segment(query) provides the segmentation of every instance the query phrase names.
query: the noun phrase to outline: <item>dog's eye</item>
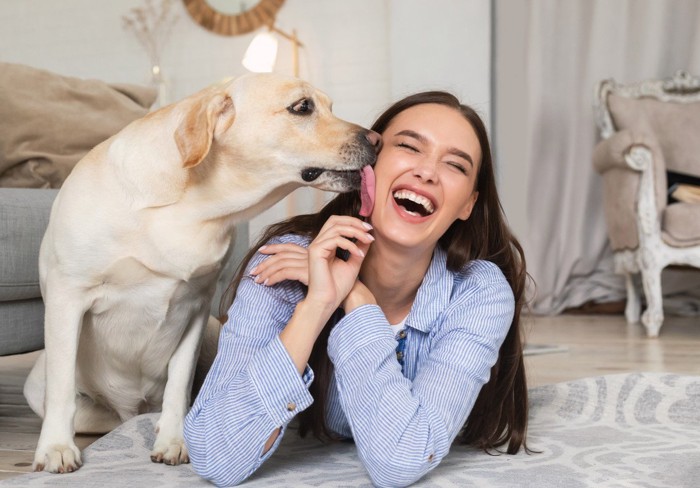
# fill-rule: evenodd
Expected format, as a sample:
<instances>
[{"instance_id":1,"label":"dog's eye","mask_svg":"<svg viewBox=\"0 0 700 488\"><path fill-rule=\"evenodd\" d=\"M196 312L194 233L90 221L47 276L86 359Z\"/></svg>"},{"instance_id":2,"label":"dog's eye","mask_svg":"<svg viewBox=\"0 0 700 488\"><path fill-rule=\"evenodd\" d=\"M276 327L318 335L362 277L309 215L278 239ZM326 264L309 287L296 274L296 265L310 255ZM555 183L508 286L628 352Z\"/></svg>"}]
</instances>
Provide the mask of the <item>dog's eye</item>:
<instances>
[{"instance_id":1,"label":"dog's eye","mask_svg":"<svg viewBox=\"0 0 700 488\"><path fill-rule=\"evenodd\" d=\"M301 99L290 106L288 109L291 113L301 115L308 115L312 113L314 108L313 101L308 99Z\"/></svg>"}]
</instances>

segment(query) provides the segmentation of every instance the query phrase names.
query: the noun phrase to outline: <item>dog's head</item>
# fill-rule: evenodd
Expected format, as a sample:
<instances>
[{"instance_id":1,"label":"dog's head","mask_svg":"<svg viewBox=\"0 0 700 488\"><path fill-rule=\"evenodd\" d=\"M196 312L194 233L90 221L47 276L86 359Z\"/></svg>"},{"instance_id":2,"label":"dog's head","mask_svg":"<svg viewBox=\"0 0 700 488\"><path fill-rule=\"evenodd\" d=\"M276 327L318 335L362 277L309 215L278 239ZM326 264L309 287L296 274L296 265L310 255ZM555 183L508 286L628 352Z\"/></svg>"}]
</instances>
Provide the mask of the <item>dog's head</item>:
<instances>
[{"instance_id":1,"label":"dog's head","mask_svg":"<svg viewBox=\"0 0 700 488\"><path fill-rule=\"evenodd\" d=\"M307 185L323 190L343 192L359 188L361 167L375 162L381 139L378 134L338 118L331 112L331 100L323 93L304 81L274 74L249 74L217 87L211 88L194 97L175 134L175 139L185 167L193 169L198 173L226 180L235 179L238 184L248 182L252 185L264 180L269 189L284 187L290 190L297 186Z\"/></svg>"}]
</instances>

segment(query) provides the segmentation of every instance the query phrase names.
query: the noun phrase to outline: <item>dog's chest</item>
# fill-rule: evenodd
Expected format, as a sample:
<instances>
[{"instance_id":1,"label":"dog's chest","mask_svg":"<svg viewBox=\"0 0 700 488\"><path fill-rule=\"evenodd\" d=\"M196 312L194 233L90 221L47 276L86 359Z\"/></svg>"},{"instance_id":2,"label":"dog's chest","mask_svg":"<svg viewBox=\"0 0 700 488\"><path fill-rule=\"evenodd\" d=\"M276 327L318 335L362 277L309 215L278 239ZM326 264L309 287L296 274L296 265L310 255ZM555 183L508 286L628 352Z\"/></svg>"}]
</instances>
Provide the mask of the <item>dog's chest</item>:
<instances>
[{"instance_id":1,"label":"dog's chest","mask_svg":"<svg viewBox=\"0 0 700 488\"><path fill-rule=\"evenodd\" d=\"M94 288L94 299L91 312L97 315L109 312L114 313L116 308L122 307L135 310L148 316L162 316L175 304L202 300L211 291L221 266L220 262L204 264L193 271L180 271L179 276L150 268L141 261L130 256L116 261L102 273L99 284Z\"/></svg>"},{"instance_id":2,"label":"dog's chest","mask_svg":"<svg viewBox=\"0 0 700 488\"><path fill-rule=\"evenodd\" d=\"M133 381L137 384L147 380L160 381L167 370L168 361L178 346L187 328L192 322L208 314L211 297L218 272L186 280L151 273L139 263L132 260L125 260L117 264L118 270L105 274L103 284L98 287L92 306L86 315L81 340L81 348L100 352L100 360L92 364L103 364L128 382Z\"/></svg>"}]
</instances>

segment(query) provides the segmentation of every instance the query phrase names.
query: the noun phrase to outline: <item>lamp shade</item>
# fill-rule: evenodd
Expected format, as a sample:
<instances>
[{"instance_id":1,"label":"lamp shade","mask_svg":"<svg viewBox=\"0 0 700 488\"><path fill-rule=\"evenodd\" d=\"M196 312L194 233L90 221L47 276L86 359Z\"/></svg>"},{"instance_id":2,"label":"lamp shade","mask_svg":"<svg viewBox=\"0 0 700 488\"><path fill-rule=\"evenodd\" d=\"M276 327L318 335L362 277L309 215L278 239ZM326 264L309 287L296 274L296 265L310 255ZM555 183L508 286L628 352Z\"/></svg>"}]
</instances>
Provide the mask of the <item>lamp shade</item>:
<instances>
[{"instance_id":1,"label":"lamp shade","mask_svg":"<svg viewBox=\"0 0 700 488\"><path fill-rule=\"evenodd\" d=\"M278 40L272 33L266 31L258 34L254 37L246 51L242 61L243 66L250 71L255 72L272 72L275 64L278 46Z\"/></svg>"}]
</instances>

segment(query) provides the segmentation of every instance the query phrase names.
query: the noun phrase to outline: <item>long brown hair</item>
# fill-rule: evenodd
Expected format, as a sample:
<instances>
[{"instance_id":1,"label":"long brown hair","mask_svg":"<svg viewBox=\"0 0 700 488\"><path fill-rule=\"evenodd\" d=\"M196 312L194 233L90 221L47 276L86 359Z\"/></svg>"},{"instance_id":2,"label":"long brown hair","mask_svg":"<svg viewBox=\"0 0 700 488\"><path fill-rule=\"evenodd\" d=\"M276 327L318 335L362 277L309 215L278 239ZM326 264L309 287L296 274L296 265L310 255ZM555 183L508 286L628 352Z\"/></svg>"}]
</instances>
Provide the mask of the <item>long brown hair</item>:
<instances>
[{"instance_id":1,"label":"long brown hair","mask_svg":"<svg viewBox=\"0 0 700 488\"><path fill-rule=\"evenodd\" d=\"M447 253L447 268L454 272L461 270L469 261L477 259L488 260L499 266L511 287L515 298L515 311L512 323L491 372L490 380L482 388L471 412L459 436L459 441L488 451L506 445L506 452L513 455L525 446L528 414L527 388L523 358L523 341L521 335L520 316L525 300L524 292L527 275L523 250L507 226L496 188L490 145L486 128L478 114L451 94L439 91L429 91L408 96L389 107L375 122L372 129L381 134L398 114L413 106L431 103L450 107L460 112L475 130L482 152L475 189L480 194L467 221L456 220L440 239L439 244ZM358 215L360 204L359 191L338 195L316 214L299 215L269 227L244 258L237 274L222 300L222 315L229 308L248 263L262 245L274 237L292 233L314 238L330 215ZM316 376L310 390L315 402L299 415L301 436L311 431L318 438L333 438L325 419L327 392L333 372L333 366L327 354L328 335L336 317L332 317L314 345L309 362Z\"/></svg>"}]
</instances>

